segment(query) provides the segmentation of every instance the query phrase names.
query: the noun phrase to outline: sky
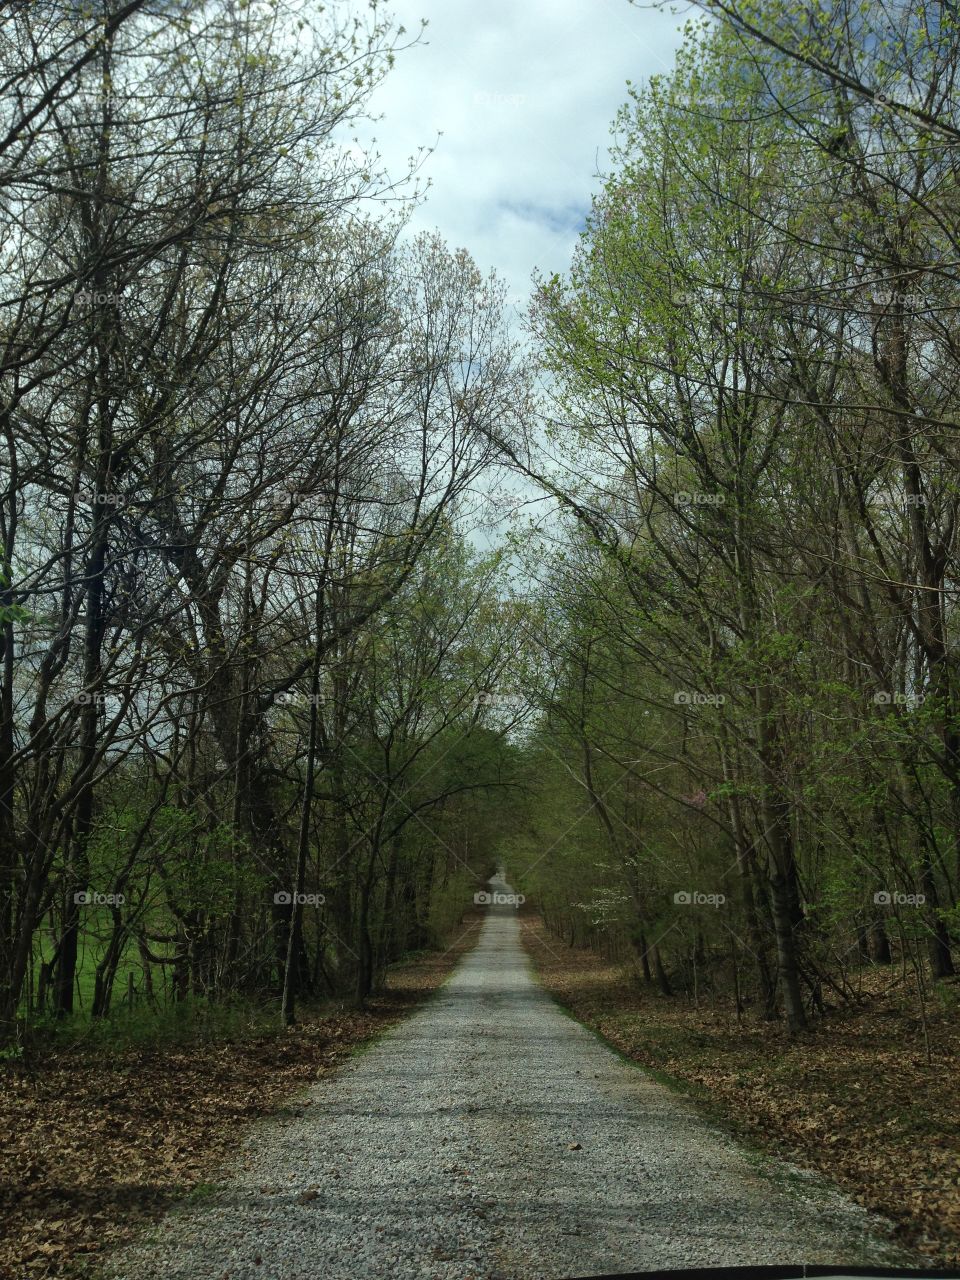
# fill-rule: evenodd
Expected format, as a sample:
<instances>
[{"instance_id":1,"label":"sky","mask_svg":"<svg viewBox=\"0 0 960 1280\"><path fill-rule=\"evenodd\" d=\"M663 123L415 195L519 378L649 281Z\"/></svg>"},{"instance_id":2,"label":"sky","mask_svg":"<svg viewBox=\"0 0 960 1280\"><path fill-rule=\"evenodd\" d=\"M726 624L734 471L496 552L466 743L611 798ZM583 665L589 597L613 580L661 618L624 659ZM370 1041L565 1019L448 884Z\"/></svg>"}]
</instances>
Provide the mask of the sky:
<instances>
[{"instance_id":1,"label":"sky","mask_svg":"<svg viewBox=\"0 0 960 1280\"><path fill-rule=\"evenodd\" d=\"M626 0L393 0L392 11L410 34L419 31L421 17L430 21L420 45L399 54L396 66L372 99L371 109L386 117L372 129L389 172L400 173L419 146L437 144L423 171L433 186L411 222L414 230L438 230L451 248L466 247L484 273L495 267L508 286L511 303L523 312L535 267L545 273L566 270L605 162L611 122L627 94L626 80L641 84L652 74L669 70L680 41L681 17L632 5Z\"/></svg>"}]
</instances>

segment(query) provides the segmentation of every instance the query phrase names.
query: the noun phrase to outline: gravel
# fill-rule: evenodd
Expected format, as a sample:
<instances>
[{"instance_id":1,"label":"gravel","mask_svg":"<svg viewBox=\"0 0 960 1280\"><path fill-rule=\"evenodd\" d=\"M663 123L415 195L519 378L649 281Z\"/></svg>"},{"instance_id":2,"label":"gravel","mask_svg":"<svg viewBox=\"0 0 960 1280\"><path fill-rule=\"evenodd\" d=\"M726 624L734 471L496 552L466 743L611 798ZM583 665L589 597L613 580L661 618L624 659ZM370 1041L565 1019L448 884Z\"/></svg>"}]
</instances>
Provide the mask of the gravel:
<instances>
[{"instance_id":1,"label":"gravel","mask_svg":"<svg viewBox=\"0 0 960 1280\"><path fill-rule=\"evenodd\" d=\"M514 907L492 906L478 942L441 990L417 1013L294 1104L289 1115L256 1125L213 1197L171 1211L150 1236L122 1254L109 1273L118 1280L316 1280L359 1280L557 1280L630 1270L781 1263L891 1265L904 1259L884 1238L888 1226L813 1177L789 1166L748 1154L697 1115L689 1103L626 1062L560 1011L534 980L521 945Z\"/></svg>"}]
</instances>

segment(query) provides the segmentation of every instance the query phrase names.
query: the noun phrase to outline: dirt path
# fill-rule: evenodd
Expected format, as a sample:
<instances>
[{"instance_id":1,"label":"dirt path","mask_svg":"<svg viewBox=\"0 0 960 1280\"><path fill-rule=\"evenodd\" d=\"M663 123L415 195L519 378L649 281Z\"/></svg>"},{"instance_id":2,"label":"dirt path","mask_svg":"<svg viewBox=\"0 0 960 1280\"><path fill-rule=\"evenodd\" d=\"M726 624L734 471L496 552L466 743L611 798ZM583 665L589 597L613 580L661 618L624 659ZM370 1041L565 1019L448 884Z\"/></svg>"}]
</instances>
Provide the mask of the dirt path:
<instances>
[{"instance_id":1,"label":"dirt path","mask_svg":"<svg viewBox=\"0 0 960 1280\"><path fill-rule=\"evenodd\" d=\"M131 1280L293 1280L298 1277L476 1280L578 1277L618 1271L766 1263L889 1263L898 1259L881 1237L884 1225L836 1193L780 1164L761 1164L699 1118L688 1104L623 1061L556 1007L531 977L512 907L492 907L478 943L434 1000L303 1100L289 1120L261 1125L249 1135L241 1167L231 1169L219 1194L167 1216L150 1241L127 1253L112 1274Z\"/></svg>"}]
</instances>

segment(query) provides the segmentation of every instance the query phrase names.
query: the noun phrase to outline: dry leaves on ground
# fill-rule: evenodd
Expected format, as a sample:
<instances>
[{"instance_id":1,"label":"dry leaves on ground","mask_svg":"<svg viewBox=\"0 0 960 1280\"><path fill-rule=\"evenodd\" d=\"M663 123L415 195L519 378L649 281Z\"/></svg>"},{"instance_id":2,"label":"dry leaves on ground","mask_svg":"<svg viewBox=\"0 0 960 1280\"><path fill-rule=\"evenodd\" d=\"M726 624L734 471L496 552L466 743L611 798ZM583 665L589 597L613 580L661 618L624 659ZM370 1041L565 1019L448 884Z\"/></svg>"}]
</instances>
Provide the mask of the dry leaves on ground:
<instances>
[{"instance_id":1,"label":"dry leaves on ground","mask_svg":"<svg viewBox=\"0 0 960 1280\"><path fill-rule=\"evenodd\" d=\"M905 1242L923 1250L944 1267L960 1267L960 1024L954 986L944 987L945 1003L928 1003L927 1020L933 1059L928 1065L915 991L899 981L896 969L880 968L865 976L862 1003L834 1011L812 1032L788 1041L779 1025L747 1020L739 1026L733 1013L718 1013L704 1002L699 1009L681 997L666 999L639 985L633 972L582 949L569 948L546 933L538 918L524 920L524 938L543 985L569 1010L628 1057L695 1087L695 1094L713 1116L758 1145L829 1176L859 1202L894 1219Z\"/></svg>"},{"instance_id":2,"label":"dry leaves on ground","mask_svg":"<svg viewBox=\"0 0 960 1280\"><path fill-rule=\"evenodd\" d=\"M139 1224L156 1219L176 1198L206 1193L218 1160L236 1150L251 1121L280 1112L295 1094L343 1062L352 1050L406 1015L447 976L458 959L477 940L474 926L447 953L419 958L393 969L385 992L370 1000L362 1012L339 1010L311 1016L287 1032L254 1036L229 1043L119 1052L107 1059L101 1051L73 1049L0 1066L0 1276L16 1280L72 1274L133 1234Z\"/></svg>"}]
</instances>

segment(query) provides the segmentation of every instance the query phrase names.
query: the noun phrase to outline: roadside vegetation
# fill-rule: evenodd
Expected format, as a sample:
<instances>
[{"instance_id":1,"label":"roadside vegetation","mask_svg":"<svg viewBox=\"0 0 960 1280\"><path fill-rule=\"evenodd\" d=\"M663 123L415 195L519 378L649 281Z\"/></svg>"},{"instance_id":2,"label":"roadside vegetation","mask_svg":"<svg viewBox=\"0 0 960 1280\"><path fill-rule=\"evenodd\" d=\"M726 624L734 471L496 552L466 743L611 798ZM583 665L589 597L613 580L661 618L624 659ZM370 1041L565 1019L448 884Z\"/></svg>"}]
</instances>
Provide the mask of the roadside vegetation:
<instances>
[{"instance_id":1,"label":"roadside vegetation","mask_svg":"<svg viewBox=\"0 0 960 1280\"><path fill-rule=\"evenodd\" d=\"M116 1012L167 1019L176 1004L228 1005L271 997L289 1024L298 999L334 998L361 1007L393 960L446 939L477 879L478 860L497 828L495 793L510 783L512 750L482 697L515 651L518 611L505 586L501 552L479 550L473 533L495 514L496 451L489 429L510 433L525 403L524 377L502 318L503 287L435 237L401 238L404 216L417 196L413 172L394 182L349 137L405 36L374 4L359 16L295 1L272 4L91 3L8 6L0 26L0 188L2 225L0 367L0 1040L14 1047L49 1021L102 1020Z\"/></svg>"},{"instance_id":2,"label":"roadside vegetation","mask_svg":"<svg viewBox=\"0 0 960 1280\"><path fill-rule=\"evenodd\" d=\"M659 990L719 999L797 1034L860 993L864 969L904 975L932 1070L938 1070L928 1016L954 1003L960 899L960 667L957 660L960 503L957 233L960 198L953 89L960 57L956 17L947 7L912 4L888 8L840 4L845 20L807 35L805 62L723 23L692 23L674 73L635 90L615 124L612 160L568 274L541 282L531 319L552 384L553 425L544 451L516 461L560 504L563 524L529 540L524 564L531 597L528 695L539 712L525 740L525 768L537 791L505 860L556 936L637 961ZM796 24L800 6L764 6L765 31Z\"/></svg>"},{"instance_id":3,"label":"roadside vegetation","mask_svg":"<svg viewBox=\"0 0 960 1280\"><path fill-rule=\"evenodd\" d=\"M690 1096L707 1119L735 1135L748 1149L781 1157L801 1169L821 1173L861 1204L893 1221L898 1239L942 1268L960 1267L960 1101L955 1084L960 1066L960 1025L954 1000L948 995L931 1010L928 1029L936 1044L937 1071L929 1068L909 986L879 972L866 975L859 1002L832 1007L815 1030L790 1039L771 1034L769 1026L738 1018L732 1002L665 996L645 983L635 960L624 965L602 958L590 948L560 946L533 912L524 921L524 940L541 984L568 1012L657 1079Z\"/></svg>"}]
</instances>

